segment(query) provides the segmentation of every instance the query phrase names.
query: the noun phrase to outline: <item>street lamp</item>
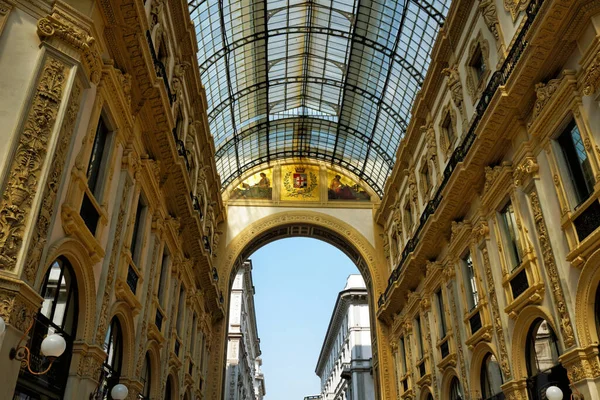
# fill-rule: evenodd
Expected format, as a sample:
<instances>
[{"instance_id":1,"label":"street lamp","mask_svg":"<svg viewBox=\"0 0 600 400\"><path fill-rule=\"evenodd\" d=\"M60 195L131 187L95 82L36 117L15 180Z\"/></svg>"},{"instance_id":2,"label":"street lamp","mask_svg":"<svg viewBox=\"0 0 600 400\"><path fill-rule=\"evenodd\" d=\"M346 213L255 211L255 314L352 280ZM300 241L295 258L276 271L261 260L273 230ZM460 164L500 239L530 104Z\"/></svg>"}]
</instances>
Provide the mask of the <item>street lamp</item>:
<instances>
[{"instance_id":1,"label":"street lamp","mask_svg":"<svg viewBox=\"0 0 600 400\"><path fill-rule=\"evenodd\" d=\"M17 347L10 350L9 357L10 359L19 361L26 366L29 372L34 375L44 375L50 370L55 360L63 354L66 349L66 342L64 338L57 334L51 334L46 336L43 340L40 348L42 355L46 357L50 362L50 363L46 370L38 372L32 370L30 365L31 351L27 346L22 344L25 339L33 327L35 320L33 318L29 327L24 333L18 342ZM4 331L5 327L3 319L0 325L0 331Z\"/></svg>"},{"instance_id":2,"label":"street lamp","mask_svg":"<svg viewBox=\"0 0 600 400\"><path fill-rule=\"evenodd\" d=\"M547 388L546 392L546 396L548 400L562 400L563 398L563 393L561 389L559 387L555 386L551 386Z\"/></svg>"},{"instance_id":3,"label":"street lamp","mask_svg":"<svg viewBox=\"0 0 600 400\"><path fill-rule=\"evenodd\" d=\"M111 395L114 400L123 400L127 397L128 393L128 389L125 385L121 384L118 384L113 387L111 391Z\"/></svg>"}]
</instances>

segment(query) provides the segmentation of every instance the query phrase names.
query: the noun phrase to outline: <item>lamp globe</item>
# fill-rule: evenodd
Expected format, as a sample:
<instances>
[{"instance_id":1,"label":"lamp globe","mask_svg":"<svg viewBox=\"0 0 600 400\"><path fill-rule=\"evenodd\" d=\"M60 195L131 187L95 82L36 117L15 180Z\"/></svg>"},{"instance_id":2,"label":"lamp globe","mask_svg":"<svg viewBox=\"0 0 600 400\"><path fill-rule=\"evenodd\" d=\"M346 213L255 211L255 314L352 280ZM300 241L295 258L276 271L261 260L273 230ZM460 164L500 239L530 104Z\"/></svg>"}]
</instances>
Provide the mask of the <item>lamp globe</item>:
<instances>
[{"instance_id":1,"label":"lamp globe","mask_svg":"<svg viewBox=\"0 0 600 400\"><path fill-rule=\"evenodd\" d=\"M128 395L128 389L125 385L121 384L118 384L113 387L111 391L111 395L114 400L124 400Z\"/></svg>"},{"instance_id":2,"label":"lamp globe","mask_svg":"<svg viewBox=\"0 0 600 400\"><path fill-rule=\"evenodd\" d=\"M61 336L57 334L50 334L42 341L41 348L41 352L44 356L49 357L58 357L62 355L66 349L66 344L65 339Z\"/></svg>"},{"instance_id":3,"label":"lamp globe","mask_svg":"<svg viewBox=\"0 0 600 400\"><path fill-rule=\"evenodd\" d=\"M563 393L561 389L559 387L555 386L551 386L547 388L546 392L546 396L548 400L562 400L563 398Z\"/></svg>"}]
</instances>

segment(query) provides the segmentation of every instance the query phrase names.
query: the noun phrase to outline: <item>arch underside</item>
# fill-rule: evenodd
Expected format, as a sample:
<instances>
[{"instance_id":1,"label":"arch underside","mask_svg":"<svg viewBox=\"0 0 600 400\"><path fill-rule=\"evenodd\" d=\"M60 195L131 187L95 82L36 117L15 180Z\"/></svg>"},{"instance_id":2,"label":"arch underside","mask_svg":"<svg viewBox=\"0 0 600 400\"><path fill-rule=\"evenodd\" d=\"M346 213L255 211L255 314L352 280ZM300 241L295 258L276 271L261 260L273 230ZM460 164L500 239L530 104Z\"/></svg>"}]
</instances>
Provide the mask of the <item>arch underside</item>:
<instances>
[{"instance_id":1,"label":"arch underside","mask_svg":"<svg viewBox=\"0 0 600 400\"><path fill-rule=\"evenodd\" d=\"M207 97L209 126L215 140L217 169L224 187L249 169L276 159L310 157L329 161L349 169L365 181L381 196L385 182L394 165L396 149L408 125L413 101L424 80L434 39L447 14L450 0L330 0L268 0L253 2L246 0L190 0L189 4L199 46L198 62Z\"/></svg>"},{"instance_id":2,"label":"arch underside","mask_svg":"<svg viewBox=\"0 0 600 400\"><path fill-rule=\"evenodd\" d=\"M234 268L231 270L229 282L232 283L235 277L237 271L236 267L241 265L246 260L256 251L260 248L276 240L294 237L302 237L318 239L334 246L348 256L357 267L364 279L370 293L372 293L372 281L368 266L360 253L356 248L340 235L332 230L321 226L304 223L291 223L277 226L257 235L251 242L246 245L240 253L234 264Z\"/></svg>"}]
</instances>

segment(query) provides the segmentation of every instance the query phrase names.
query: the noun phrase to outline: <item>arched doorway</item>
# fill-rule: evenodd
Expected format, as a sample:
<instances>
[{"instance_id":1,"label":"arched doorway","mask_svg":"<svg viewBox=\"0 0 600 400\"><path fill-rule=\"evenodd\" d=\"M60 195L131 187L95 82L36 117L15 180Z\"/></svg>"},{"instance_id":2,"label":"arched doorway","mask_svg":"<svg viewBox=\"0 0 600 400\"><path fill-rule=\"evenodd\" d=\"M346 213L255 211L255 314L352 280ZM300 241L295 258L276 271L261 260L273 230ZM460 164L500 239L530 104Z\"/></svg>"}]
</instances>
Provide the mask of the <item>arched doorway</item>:
<instances>
[{"instance_id":1,"label":"arched doorway","mask_svg":"<svg viewBox=\"0 0 600 400\"><path fill-rule=\"evenodd\" d=\"M121 376L121 372L123 357L123 337L121 325L119 320L117 317L113 317L108 328L104 344L104 349L107 354L107 357L102 366L101 375L99 381L99 386L103 399L111 400L113 398L110 394L111 389L118 383Z\"/></svg>"},{"instance_id":2,"label":"arched doorway","mask_svg":"<svg viewBox=\"0 0 600 400\"><path fill-rule=\"evenodd\" d=\"M451 379L450 388L449 399L452 400L463 400L464 398L463 390L461 385L457 377L455 376Z\"/></svg>"},{"instance_id":3,"label":"arched doorway","mask_svg":"<svg viewBox=\"0 0 600 400\"><path fill-rule=\"evenodd\" d=\"M150 399L151 392L152 374L152 367L150 355L147 351L145 356L143 368L141 378L143 386L142 391L140 395L141 399L148 400Z\"/></svg>"},{"instance_id":4,"label":"arched doorway","mask_svg":"<svg viewBox=\"0 0 600 400\"><path fill-rule=\"evenodd\" d=\"M530 400L542 400L546 398L545 394L546 390L549 386L558 386L563 392L564 398L569 399L571 392L566 369L560 364L559 360L560 352L558 340L553 329L547 321L542 318L538 318L532 324L528 333L526 346L527 386Z\"/></svg>"},{"instance_id":5,"label":"arched doorway","mask_svg":"<svg viewBox=\"0 0 600 400\"><path fill-rule=\"evenodd\" d=\"M40 355L40 346L46 335L54 333L63 336L67 345L65 352L61 357L57 358L48 373L43 375L34 375L25 369L21 370L14 398L21 400L55 400L62 399L66 388L74 340L77 329L77 319L79 310L77 285L74 272L69 262L64 257L60 257L52 263L45 276L40 294L44 300L36 317L28 345L31 352L30 364L33 371L44 371L48 365L48 361Z\"/></svg>"},{"instance_id":6,"label":"arched doorway","mask_svg":"<svg viewBox=\"0 0 600 400\"><path fill-rule=\"evenodd\" d=\"M487 400L501 400L505 398L501 388L503 381L502 373L497 359L493 353L487 353L482 362L480 373L480 382L482 399Z\"/></svg>"},{"instance_id":7,"label":"arched doorway","mask_svg":"<svg viewBox=\"0 0 600 400\"><path fill-rule=\"evenodd\" d=\"M227 244L222 262L219 266L219 275L228 277L222 286L223 298L228 299L230 286L237 270L247 257L262 246L279 239L289 237L308 237L321 240L334 246L346 254L355 264L364 279L368 292L369 305L372 330L371 331L373 350L373 377L375 384L376 397L394 398L395 390L390 374L381 375L380 371L385 369L389 372L392 368L387 332L375 317L375 297L378 292L384 290L386 286L384 275L378 266L385 266L385 262L378 259L372 243L363 236L357 229L341 220L321 212L293 210L274 214L251 223L233 237ZM221 343L225 343L226 331L224 324L215 324L215 331L221 337L219 351L221 364L216 381L220 382L219 388L213 388L212 393L216 398L220 397L223 389L225 372L225 348ZM380 390L386 394L380 395Z\"/></svg>"}]
</instances>

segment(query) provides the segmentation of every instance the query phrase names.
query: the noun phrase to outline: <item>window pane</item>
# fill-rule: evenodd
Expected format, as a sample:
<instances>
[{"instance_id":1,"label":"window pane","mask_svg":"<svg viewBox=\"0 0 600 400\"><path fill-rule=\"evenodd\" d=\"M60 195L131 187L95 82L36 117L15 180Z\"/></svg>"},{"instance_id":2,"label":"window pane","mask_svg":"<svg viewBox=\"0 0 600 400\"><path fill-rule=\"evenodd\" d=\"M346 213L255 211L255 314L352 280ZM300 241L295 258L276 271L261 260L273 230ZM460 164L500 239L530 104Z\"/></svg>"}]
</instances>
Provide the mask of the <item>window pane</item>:
<instances>
[{"instance_id":1,"label":"window pane","mask_svg":"<svg viewBox=\"0 0 600 400\"><path fill-rule=\"evenodd\" d=\"M99 197L98 184L107 138L109 132L102 116L100 117L93 145L87 172L88 184L89 189L97 199Z\"/></svg>"},{"instance_id":2,"label":"window pane","mask_svg":"<svg viewBox=\"0 0 600 400\"><path fill-rule=\"evenodd\" d=\"M517 267L521 264L520 246L520 242L517 230L516 218L512 204L509 202L501 212L501 219L503 227L506 245L505 247L510 265L513 269Z\"/></svg>"},{"instance_id":3,"label":"window pane","mask_svg":"<svg viewBox=\"0 0 600 400\"><path fill-rule=\"evenodd\" d=\"M474 270L472 258L470 253L468 253L463 260L465 274L467 293L467 297L468 307L470 310L474 308L478 305L479 299Z\"/></svg>"}]
</instances>

